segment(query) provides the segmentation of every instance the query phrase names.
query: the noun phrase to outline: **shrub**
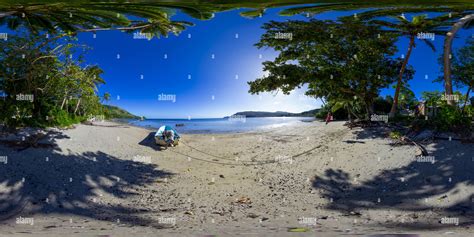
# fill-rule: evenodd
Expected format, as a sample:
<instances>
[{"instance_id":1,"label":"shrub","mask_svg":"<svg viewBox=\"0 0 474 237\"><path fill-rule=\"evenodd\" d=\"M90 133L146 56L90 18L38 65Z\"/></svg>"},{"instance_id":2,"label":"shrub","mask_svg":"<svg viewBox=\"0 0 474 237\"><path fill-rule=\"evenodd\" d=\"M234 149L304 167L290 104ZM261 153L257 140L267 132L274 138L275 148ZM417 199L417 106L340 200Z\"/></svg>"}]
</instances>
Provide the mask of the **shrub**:
<instances>
[{"instance_id":1,"label":"shrub","mask_svg":"<svg viewBox=\"0 0 474 237\"><path fill-rule=\"evenodd\" d=\"M451 106L446 105L441 107L439 112L433 120L433 122L437 130L442 131L467 132L471 130L471 119L463 114L458 108Z\"/></svg>"},{"instance_id":2,"label":"shrub","mask_svg":"<svg viewBox=\"0 0 474 237\"><path fill-rule=\"evenodd\" d=\"M402 134L398 131L392 131L392 133L391 131L389 135L390 137L391 138L397 140L399 140L402 136Z\"/></svg>"},{"instance_id":3,"label":"shrub","mask_svg":"<svg viewBox=\"0 0 474 237\"><path fill-rule=\"evenodd\" d=\"M54 109L56 110L51 110L48 116L49 118L49 125L52 126L67 127L85 120L84 116L80 116L72 115L63 110L58 110Z\"/></svg>"}]
</instances>

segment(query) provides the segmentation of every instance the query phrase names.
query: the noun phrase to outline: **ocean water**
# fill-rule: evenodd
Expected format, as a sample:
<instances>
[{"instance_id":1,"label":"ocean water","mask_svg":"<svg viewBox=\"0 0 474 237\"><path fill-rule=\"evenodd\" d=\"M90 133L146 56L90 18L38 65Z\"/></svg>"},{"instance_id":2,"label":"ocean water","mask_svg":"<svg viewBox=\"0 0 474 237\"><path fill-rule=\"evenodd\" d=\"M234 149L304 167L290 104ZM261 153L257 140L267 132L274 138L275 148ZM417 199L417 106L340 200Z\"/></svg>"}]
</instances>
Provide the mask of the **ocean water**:
<instances>
[{"instance_id":1,"label":"ocean water","mask_svg":"<svg viewBox=\"0 0 474 237\"><path fill-rule=\"evenodd\" d=\"M138 120L132 120L128 121L131 125L149 128L156 129L163 125L169 125L176 129L179 133L188 134L226 133L233 133L255 131L262 131L275 128L294 125L300 123L312 121L315 119L314 118L308 117L270 117L248 118L234 118L220 118L198 119L146 119L142 121Z\"/></svg>"}]
</instances>

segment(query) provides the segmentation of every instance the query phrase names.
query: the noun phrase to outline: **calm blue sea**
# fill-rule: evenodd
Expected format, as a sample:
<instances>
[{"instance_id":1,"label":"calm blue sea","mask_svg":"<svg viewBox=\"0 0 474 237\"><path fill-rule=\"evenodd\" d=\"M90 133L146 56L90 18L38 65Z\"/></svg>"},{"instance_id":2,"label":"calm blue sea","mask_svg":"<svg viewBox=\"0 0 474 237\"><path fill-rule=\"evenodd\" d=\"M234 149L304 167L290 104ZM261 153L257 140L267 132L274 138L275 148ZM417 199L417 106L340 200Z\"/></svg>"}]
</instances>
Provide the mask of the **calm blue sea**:
<instances>
[{"instance_id":1,"label":"calm blue sea","mask_svg":"<svg viewBox=\"0 0 474 237\"><path fill-rule=\"evenodd\" d=\"M133 120L129 121L129 124L148 128L158 129L161 125L169 125L176 129L179 133L190 134L222 133L233 133L253 131L258 131L285 126L294 125L300 123L312 121L314 120L314 118L308 117L262 117L260 118L221 118L199 119L147 119L142 121L138 120Z\"/></svg>"}]
</instances>

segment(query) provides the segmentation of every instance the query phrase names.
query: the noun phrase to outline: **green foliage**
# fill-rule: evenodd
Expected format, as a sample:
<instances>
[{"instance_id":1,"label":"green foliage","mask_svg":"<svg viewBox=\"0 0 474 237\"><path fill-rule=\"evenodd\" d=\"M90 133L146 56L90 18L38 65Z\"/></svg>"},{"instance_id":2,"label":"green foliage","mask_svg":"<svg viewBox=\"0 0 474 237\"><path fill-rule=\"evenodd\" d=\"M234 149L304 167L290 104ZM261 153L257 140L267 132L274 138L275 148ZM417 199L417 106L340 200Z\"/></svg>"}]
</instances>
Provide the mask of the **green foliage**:
<instances>
[{"instance_id":1,"label":"green foliage","mask_svg":"<svg viewBox=\"0 0 474 237\"><path fill-rule=\"evenodd\" d=\"M458 87L467 87L474 88L474 38L469 38L466 45L458 50L456 55L453 57L452 62L453 81L455 82Z\"/></svg>"},{"instance_id":2,"label":"green foliage","mask_svg":"<svg viewBox=\"0 0 474 237\"><path fill-rule=\"evenodd\" d=\"M395 140L397 140L401 139L402 135L399 131L393 131L389 133L389 137Z\"/></svg>"},{"instance_id":3,"label":"green foliage","mask_svg":"<svg viewBox=\"0 0 474 237\"><path fill-rule=\"evenodd\" d=\"M77 116L73 114L70 114L63 110L53 109L55 110L49 111L49 117L48 115L49 120L47 124L49 126L67 127L74 124L79 123L85 120L85 116Z\"/></svg>"},{"instance_id":4,"label":"green foliage","mask_svg":"<svg viewBox=\"0 0 474 237\"><path fill-rule=\"evenodd\" d=\"M439 112L433 121L435 128L440 131L447 131L466 132L471 129L471 119L463 115L461 111L457 108L453 106L446 105L441 107Z\"/></svg>"},{"instance_id":5,"label":"green foliage","mask_svg":"<svg viewBox=\"0 0 474 237\"><path fill-rule=\"evenodd\" d=\"M450 106L445 103L437 107L438 111L436 115L426 120L424 117L416 118L411 122L411 126L412 130L419 131L425 129L432 129L437 131L446 132L448 131L463 134L468 134L472 129L472 115L467 114L462 112L459 108L455 106Z\"/></svg>"},{"instance_id":6,"label":"green foliage","mask_svg":"<svg viewBox=\"0 0 474 237\"><path fill-rule=\"evenodd\" d=\"M99 67L92 65L82 66L81 58L74 60L68 57L74 53L77 47L70 38L64 38L59 42L58 38L29 34L23 37L19 36L9 37L9 41L0 41L0 47L4 50L0 51L0 89L5 95L1 108L0 121L8 126L14 127L21 126L66 126L79 121L87 114L99 114L101 107L100 100L96 93L99 85L105 82L99 75L103 72Z\"/></svg>"},{"instance_id":7,"label":"green foliage","mask_svg":"<svg viewBox=\"0 0 474 237\"><path fill-rule=\"evenodd\" d=\"M367 119L373 111L373 100L378 97L380 89L387 87L395 81L398 74L398 69L401 62L390 57L397 51L394 45L396 37L389 33L383 33L378 26L370 26L357 20L347 19L341 22L313 20L308 21L297 21L275 22L266 23L263 27L266 31L262 36L260 42L255 45L259 47L271 47L280 53L273 61L267 61L263 63L264 69L269 75L249 83L250 87L249 92L254 94L260 92L281 90L285 95L305 84L309 87L306 94L317 98L322 98L329 101L349 103L355 96L362 102ZM282 39L274 36L282 32L292 34L292 39ZM411 78L413 71L408 69L405 78Z\"/></svg>"},{"instance_id":8,"label":"green foliage","mask_svg":"<svg viewBox=\"0 0 474 237\"><path fill-rule=\"evenodd\" d=\"M327 114L330 112L332 113L334 119L337 120L341 120L346 119L348 118L348 114L346 109L342 108L338 108L336 109L331 107L331 105L327 104L327 105L322 107L315 115L316 118L321 119L326 119Z\"/></svg>"},{"instance_id":9,"label":"green foliage","mask_svg":"<svg viewBox=\"0 0 474 237\"><path fill-rule=\"evenodd\" d=\"M403 84L402 86L401 84L400 91L398 105L400 108L409 109L413 109L418 103L414 92L410 89L408 84Z\"/></svg>"},{"instance_id":10,"label":"green foliage","mask_svg":"<svg viewBox=\"0 0 474 237\"><path fill-rule=\"evenodd\" d=\"M408 126L413 122L414 118L414 117L409 115L397 114L396 116L390 119L390 123L395 123L399 125Z\"/></svg>"},{"instance_id":11,"label":"green foliage","mask_svg":"<svg viewBox=\"0 0 474 237\"><path fill-rule=\"evenodd\" d=\"M194 23L183 21L174 21L170 19L176 12L161 4L145 3L137 4L109 2L105 3L97 2L73 1L68 2L44 4L34 3L30 2L23 5L16 4L4 4L0 3L0 11L2 14L0 20L0 25L4 24L13 30L17 30L23 27L32 33L47 32L51 34L61 34L72 35L78 32L90 31L94 32L104 30L121 30L129 33L134 32L146 33L155 37L166 36L170 33L178 34L188 26L192 26ZM204 8L193 7L188 4L183 4L175 7L190 15L203 20L206 16L213 15Z\"/></svg>"},{"instance_id":12,"label":"green foliage","mask_svg":"<svg viewBox=\"0 0 474 237\"><path fill-rule=\"evenodd\" d=\"M106 119L118 118L131 119L137 119L141 118L141 117L134 115L118 107L109 105L104 105L103 107L104 111L104 115Z\"/></svg>"}]
</instances>

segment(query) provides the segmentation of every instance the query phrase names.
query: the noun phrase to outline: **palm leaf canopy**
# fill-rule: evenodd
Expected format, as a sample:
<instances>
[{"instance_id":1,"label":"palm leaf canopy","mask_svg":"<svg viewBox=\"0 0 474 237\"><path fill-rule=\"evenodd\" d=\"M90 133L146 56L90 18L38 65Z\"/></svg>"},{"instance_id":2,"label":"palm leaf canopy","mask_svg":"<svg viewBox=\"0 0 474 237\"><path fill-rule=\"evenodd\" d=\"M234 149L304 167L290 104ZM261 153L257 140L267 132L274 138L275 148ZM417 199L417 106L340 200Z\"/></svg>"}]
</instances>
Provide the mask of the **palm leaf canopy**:
<instances>
[{"instance_id":1,"label":"palm leaf canopy","mask_svg":"<svg viewBox=\"0 0 474 237\"><path fill-rule=\"evenodd\" d=\"M138 0L125 2L121 1L49 0L2 0L0 4L0 24L5 25L14 30L22 25L33 32L45 31L52 32L60 31L70 33L108 29L116 29L128 31L138 30L144 33L152 33L156 36L176 33L193 24L189 22L177 21L170 20L177 10L195 19L204 20L212 19L215 13L236 9L246 9L239 14L244 17L253 18L263 15L266 9L277 7L287 7L279 13L285 15L291 15L303 13L314 14L326 11L339 10L368 9L367 13L361 13L361 17L369 17L393 14L397 11L410 9L414 11L436 11L440 9L454 11L463 11L467 9L474 9L474 3L470 0L381 0L377 1L369 0L320 0L316 1L306 0L204 0L199 1L187 0L176 1L168 0L152 1Z\"/></svg>"}]
</instances>

